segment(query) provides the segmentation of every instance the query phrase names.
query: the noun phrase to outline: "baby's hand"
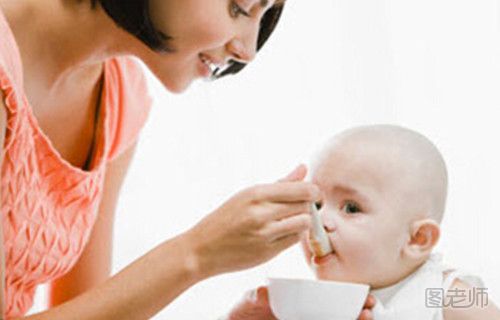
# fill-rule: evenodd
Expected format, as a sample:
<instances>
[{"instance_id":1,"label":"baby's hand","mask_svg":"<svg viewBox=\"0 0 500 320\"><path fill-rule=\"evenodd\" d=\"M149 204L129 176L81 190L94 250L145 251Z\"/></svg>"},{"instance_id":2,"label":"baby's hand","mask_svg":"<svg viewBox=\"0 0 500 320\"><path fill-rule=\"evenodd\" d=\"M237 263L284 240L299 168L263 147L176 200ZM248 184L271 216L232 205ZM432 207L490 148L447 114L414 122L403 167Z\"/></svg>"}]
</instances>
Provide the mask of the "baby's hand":
<instances>
[{"instance_id":1,"label":"baby's hand","mask_svg":"<svg viewBox=\"0 0 500 320\"><path fill-rule=\"evenodd\" d=\"M375 299L372 295L368 295L367 299L366 300L362 311L358 319L359 320L373 320L373 314L372 310L375 305Z\"/></svg>"},{"instance_id":2,"label":"baby's hand","mask_svg":"<svg viewBox=\"0 0 500 320\"><path fill-rule=\"evenodd\" d=\"M269 302L268 290L267 287L259 287L258 289L252 290L245 295L241 302L238 303L232 310L226 320L278 320L273 314L270 307Z\"/></svg>"}]
</instances>

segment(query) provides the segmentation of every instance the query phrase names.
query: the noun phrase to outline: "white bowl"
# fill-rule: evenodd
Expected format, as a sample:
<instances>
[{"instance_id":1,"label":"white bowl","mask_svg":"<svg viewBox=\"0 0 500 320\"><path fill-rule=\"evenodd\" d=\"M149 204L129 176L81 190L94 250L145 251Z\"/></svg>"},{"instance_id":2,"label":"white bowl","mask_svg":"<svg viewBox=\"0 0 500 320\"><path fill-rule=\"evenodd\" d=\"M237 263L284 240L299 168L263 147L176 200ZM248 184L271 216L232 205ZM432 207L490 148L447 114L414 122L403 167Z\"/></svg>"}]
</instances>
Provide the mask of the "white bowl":
<instances>
[{"instance_id":1,"label":"white bowl","mask_svg":"<svg viewBox=\"0 0 500 320\"><path fill-rule=\"evenodd\" d=\"M358 318L368 294L369 289L368 285L343 282L326 281L299 279L269 278L269 291L270 305L273 312L276 317L281 320L354 320Z\"/></svg>"}]
</instances>

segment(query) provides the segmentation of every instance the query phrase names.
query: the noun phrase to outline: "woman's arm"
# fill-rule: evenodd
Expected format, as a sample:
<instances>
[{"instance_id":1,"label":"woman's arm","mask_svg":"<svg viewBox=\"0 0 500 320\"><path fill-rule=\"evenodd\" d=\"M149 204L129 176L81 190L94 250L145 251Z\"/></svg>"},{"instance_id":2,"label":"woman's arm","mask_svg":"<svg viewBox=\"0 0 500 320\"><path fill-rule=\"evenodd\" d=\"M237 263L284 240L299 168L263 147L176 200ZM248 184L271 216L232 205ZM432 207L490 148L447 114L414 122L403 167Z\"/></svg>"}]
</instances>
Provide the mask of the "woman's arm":
<instances>
[{"instance_id":1,"label":"woman's arm","mask_svg":"<svg viewBox=\"0 0 500 320\"><path fill-rule=\"evenodd\" d=\"M65 303L41 313L24 318L34 320L57 319L102 320L148 319L167 305L188 288L199 281L220 273L244 269L266 261L298 241L301 233L310 227L310 216L307 212L310 202L319 200L319 193L307 183L279 183L250 188L236 195L190 230L173 239L161 244L117 274L100 285Z\"/></svg>"},{"instance_id":2,"label":"woman's arm","mask_svg":"<svg viewBox=\"0 0 500 320\"><path fill-rule=\"evenodd\" d=\"M158 246L117 274L103 283L76 297L58 306L41 313L22 318L33 320L58 319L77 319L81 320L92 319L148 319L168 304L189 287L202 279L202 275L193 263L194 259L194 253L187 243L183 234Z\"/></svg>"},{"instance_id":3,"label":"woman's arm","mask_svg":"<svg viewBox=\"0 0 500 320\"><path fill-rule=\"evenodd\" d=\"M164 243L151 251L109 280L73 299L59 306L34 315L21 318L34 320L57 319L77 319L81 320L90 319L148 319L170 302L184 290L198 281L202 279L199 271L193 264L194 251L182 235ZM3 145L5 126L5 106L2 99L0 105L0 149ZM0 307L3 307L4 263L2 242L0 246L1 285L0 292ZM2 226L0 222L0 239L3 239Z\"/></svg>"},{"instance_id":4,"label":"woman's arm","mask_svg":"<svg viewBox=\"0 0 500 320\"><path fill-rule=\"evenodd\" d=\"M130 147L122 154L107 165L103 188L103 195L99 206L98 213L90 238L75 266L66 274L53 282L50 287L49 300L49 309L71 299L103 282L110 277L112 268L113 227L115 211L120 190L132 159L135 151L136 144Z\"/></svg>"},{"instance_id":5,"label":"woman's arm","mask_svg":"<svg viewBox=\"0 0 500 320\"><path fill-rule=\"evenodd\" d=\"M149 319L195 283L217 274L245 269L257 265L270 259L285 249L298 242L301 233L310 228L309 202L321 200L319 190L310 183L286 181L256 186L242 191L234 196L188 231L168 241L162 243L112 277L87 291L55 307L40 313L17 319L46 320L51 319L105 320L121 319L119 320ZM5 107L2 102L1 106L3 121L1 131L5 132ZM4 290L0 290L0 299L5 300L1 296ZM2 285L5 277L1 275ZM301 171L306 171L302 166Z\"/></svg>"}]
</instances>

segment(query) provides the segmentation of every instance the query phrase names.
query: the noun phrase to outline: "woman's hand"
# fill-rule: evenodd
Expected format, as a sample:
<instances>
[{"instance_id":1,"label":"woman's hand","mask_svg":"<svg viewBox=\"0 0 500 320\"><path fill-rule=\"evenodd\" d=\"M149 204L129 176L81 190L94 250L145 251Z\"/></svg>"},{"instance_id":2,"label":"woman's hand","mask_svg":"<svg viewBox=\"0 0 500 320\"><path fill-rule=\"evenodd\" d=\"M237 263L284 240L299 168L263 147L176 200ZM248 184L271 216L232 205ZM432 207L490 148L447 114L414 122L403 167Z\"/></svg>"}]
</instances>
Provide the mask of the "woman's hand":
<instances>
[{"instance_id":1,"label":"woman's hand","mask_svg":"<svg viewBox=\"0 0 500 320\"><path fill-rule=\"evenodd\" d=\"M278 320L273 314L270 307L267 287L260 287L247 293L244 297L233 309L225 319L226 320ZM358 320L374 320L372 310L375 305L375 300L372 295L368 295L361 313Z\"/></svg>"},{"instance_id":2,"label":"woman's hand","mask_svg":"<svg viewBox=\"0 0 500 320\"><path fill-rule=\"evenodd\" d=\"M193 249L201 276L206 277L222 273L240 270L252 267L267 261L285 249L298 242L301 234L309 228L311 223L310 212L310 203L321 199L320 192L317 186L302 181L306 175L306 169L302 164L285 178L275 183L255 186L239 192L211 214L206 217L185 234Z\"/></svg>"}]
</instances>

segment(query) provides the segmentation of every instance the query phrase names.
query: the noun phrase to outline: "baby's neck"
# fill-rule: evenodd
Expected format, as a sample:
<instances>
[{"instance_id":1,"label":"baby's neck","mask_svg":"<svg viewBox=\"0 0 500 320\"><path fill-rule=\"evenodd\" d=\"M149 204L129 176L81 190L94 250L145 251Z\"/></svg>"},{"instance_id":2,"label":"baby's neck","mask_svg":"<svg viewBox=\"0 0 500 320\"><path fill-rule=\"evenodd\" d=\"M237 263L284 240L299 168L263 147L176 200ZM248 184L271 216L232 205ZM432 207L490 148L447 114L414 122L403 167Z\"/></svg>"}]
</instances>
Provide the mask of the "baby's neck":
<instances>
[{"instance_id":1,"label":"baby's neck","mask_svg":"<svg viewBox=\"0 0 500 320\"><path fill-rule=\"evenodd\" d=\"M427 262L429 257L428 257L424 260L422 260L407 266L405 266L401 273L398 276L383 284L373 285L371 285L371 290L379 290L384 289L395 286L396 287L403 283L409 278L413 275Z\"/></svg>"},{"instance_id":2,"label":"baby's neck","mask_svg":"<svg viewBox=\"0 0 500 320\"><path fill-rule=\"evenodd\" d=\"M370 290L374 291L375 290L382 290L394 287L399 287L406 283L408 279L412 277L427 261L428 261L429 257L428 255L425 259L412 264L404 268L404 270L396 277L389 282L386 283L382 285L376 286L371 286Z\"/></svg>"}]
</instances>

